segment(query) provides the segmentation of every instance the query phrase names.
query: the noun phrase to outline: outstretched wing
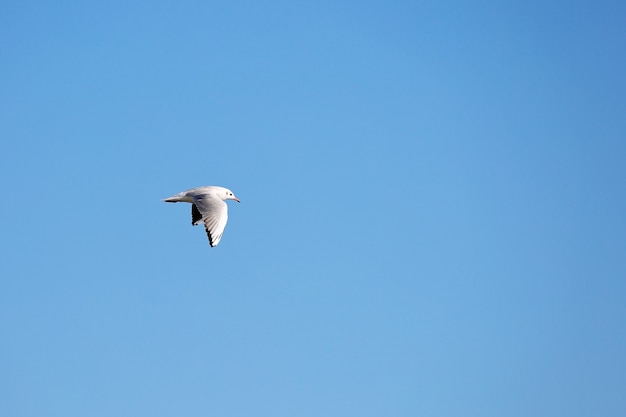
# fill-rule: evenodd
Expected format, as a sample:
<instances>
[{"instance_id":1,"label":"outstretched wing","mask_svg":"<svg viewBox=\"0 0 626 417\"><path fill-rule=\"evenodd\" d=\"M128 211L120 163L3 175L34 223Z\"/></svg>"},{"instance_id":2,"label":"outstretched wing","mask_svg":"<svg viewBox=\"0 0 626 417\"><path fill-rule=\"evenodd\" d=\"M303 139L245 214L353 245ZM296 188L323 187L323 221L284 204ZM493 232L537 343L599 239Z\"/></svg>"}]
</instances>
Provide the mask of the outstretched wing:
<instances>
[{"instance_id":1,"label":"outstretched wing","mask_svg":"<svg viewBox=\"0 0 626 417\"><path fill-rule=\"evenodd\" d=\"M203 194L193 197L192 214L192 221L196 218L193 207L195 207L203 222L204 222L205 228L211 248L217 245L221 239L228 219L227 208L227 204L219 198L211 196L210 194Z\"/></svg>"},{"instance_id":2,"label":"outstretched wing","mask_svg":"<svg viewBox=\"0 0 626 417\"><path fill-rule=\"evenodd\" d=\"M202 220L202 215L194 203L192 203L192 225L199 225Z\"/></svg>"}]
</instances>

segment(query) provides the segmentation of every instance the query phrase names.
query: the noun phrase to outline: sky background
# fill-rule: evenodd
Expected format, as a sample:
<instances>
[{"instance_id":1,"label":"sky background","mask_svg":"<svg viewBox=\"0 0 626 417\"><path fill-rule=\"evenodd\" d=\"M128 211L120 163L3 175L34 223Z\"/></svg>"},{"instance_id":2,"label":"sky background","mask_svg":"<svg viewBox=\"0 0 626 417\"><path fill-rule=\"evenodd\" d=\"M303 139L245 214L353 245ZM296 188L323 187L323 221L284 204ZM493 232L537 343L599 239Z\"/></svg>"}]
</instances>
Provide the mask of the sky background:
<instances>
[{"instance_id":1,"label":"sky background","mask_svg":"<svg viewBox=\"0 0 626 417\"><path fill-rule=\"evenodd\" d=\"M502 5L484 1L166 1L50 2L25 0L4 3L0 15L0 231L0 415L16 417L177 416L269 417L422 416L626 416L626 4L622 1L512 1ZM230 187L242 203L229 202L229 222L220 245L210 249L203 227L191 227L190 205L161 203L164 197L204 184Z\"/></svg>"}]
</instances>

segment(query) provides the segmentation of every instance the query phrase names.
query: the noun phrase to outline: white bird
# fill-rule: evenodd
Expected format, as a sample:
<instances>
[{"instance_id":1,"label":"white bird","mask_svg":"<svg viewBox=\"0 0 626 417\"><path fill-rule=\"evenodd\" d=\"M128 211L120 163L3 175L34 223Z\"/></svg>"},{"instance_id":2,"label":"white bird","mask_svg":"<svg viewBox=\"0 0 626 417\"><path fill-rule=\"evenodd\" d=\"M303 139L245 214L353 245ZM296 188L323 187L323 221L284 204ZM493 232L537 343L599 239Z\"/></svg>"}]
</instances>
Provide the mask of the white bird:
<instances>
[{"instance_id":1,"label":"white bird","mask_svg":"<svg viewBox=\"0 0 626 417\"><path fill-rule=\"evenodd\" d=\"M228 219L227 206L224 200L229 200L241 201L229 189L218 186L203 186L182 192L167 198L161 201L174 203L179 202L187 202L192 204L192 225L197 225L202 222L204 223L210 246L214 247L220 242Z\"/></svg>"}]
</instances>

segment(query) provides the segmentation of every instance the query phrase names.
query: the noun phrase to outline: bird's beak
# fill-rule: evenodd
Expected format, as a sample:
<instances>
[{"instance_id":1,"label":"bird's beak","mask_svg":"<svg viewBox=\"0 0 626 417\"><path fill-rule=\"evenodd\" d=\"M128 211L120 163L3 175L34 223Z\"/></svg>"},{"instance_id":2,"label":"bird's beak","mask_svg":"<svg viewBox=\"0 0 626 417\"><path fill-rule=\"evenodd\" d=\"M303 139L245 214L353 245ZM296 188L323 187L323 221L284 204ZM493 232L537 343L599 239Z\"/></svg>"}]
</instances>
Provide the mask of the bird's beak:
<instances>
[{"instance_id":1,"label":"bird's beak","mask_svg":"<svg viewBox=\"0 0 626 417\"><path fill-rule=\"evenodd\" d=\"M234 197L233 199L239 203L240 203L240 200L238 198Z\"/></svg>"}]
</instances>

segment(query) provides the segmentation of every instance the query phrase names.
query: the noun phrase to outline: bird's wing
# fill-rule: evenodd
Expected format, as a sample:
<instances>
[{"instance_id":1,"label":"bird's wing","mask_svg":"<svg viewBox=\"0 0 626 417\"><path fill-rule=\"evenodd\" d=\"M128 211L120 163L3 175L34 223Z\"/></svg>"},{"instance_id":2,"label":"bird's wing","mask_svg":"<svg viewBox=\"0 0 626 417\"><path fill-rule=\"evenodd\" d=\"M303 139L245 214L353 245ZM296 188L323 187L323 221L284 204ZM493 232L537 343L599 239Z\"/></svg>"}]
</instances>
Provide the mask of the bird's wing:
<instances>
[{"instance_id":1,"label":"bird's wing","mask_svg":"<svg viewBox=\"0 0 626 417\"><path fill-rule=\"evenodd\" d=\"M201 194L193 197L192 216L192 221L194 217L193 208L194 205L201 216L201 218L204 223L211 248L212 247L216 246L221 239L228 219L227 208L227 204L220 199L209 194Z\"/></svg>"},{"instance_id":2,"label":"bird's wing","mask_svg":"<svg viewBox=\"0 0 626 417\"><path fill-rule=\"evenodd\" d=\"M202 220L202 215L194 203L192 203L192 225L199 225Z\"/></svg>"}]
</instances>

